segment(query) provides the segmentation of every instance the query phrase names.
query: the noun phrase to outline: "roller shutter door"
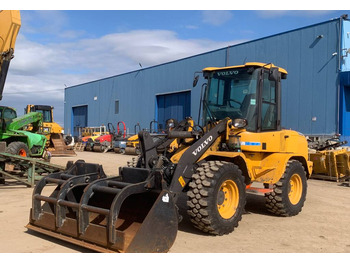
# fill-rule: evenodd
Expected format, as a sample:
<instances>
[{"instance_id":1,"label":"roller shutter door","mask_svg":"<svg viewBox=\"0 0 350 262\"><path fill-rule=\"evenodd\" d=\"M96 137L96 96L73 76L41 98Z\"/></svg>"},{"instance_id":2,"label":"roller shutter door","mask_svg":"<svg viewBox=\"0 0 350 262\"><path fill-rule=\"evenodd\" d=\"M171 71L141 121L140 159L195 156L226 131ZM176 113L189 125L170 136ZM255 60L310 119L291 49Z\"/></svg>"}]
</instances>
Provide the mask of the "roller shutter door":
<instances>
[{"instance_id":1,"label":"roller shutter door","mask_svg":"<svg viewBox=\"0 0 350 262\"><path fill-rule=\"evenodd\" d=\"M162 95L158 95L157 98L158 123L164 128L165 126L166 120L172 118L180 121L187 117L189 117L191 113L191 94L190 90L185 92L182 92Z\"/></svg>"}]
</instances>

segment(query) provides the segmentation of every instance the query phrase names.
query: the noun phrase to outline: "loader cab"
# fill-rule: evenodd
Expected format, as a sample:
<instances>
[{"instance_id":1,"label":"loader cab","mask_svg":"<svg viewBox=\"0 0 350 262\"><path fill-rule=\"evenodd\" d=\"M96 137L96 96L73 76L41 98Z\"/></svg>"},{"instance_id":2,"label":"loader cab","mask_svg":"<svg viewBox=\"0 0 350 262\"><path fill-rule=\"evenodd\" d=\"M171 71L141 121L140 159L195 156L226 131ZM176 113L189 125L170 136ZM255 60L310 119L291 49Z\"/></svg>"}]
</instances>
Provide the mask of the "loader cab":
<instances>
[{"instance_id":1,"label":"loader cab","mask_svg":"<svg viewBox=\"0 0 350 262\"><path fill-rule=\"evenodd\" d=\"M272 64L252 63L248 63L241 66L218 68L205 68L203 71L204 76L208 81L202 102L203 110L203 124L205 125L209 123L224 119L228 117L232 119L246 119L247 123L246 130L252 132L260 132L281 130L280 89L280 83L282 78L286 78L287 73L284 69L276 67Z\"/></svg>"},{"instance_id":2,"label":"loader cab","mask_svg":"<svg viewBox=\"0 0 350 262\"><path fill-rule=\"evenodd\" d=\"M37 112L42 113L43 117L43 122L48 123L52 123L53 121L53 107L48 105L28 105L25 110L25 114L27 114L31 112Z\"/></svg>"},{"instance_id":3,"label":"loader cab","mask_svg":"<svg viewBox=\"0 0 350 262\"><path fill-rule=\"evenodd\" d=\"M0 106L0 127L2 131L5 131L7 127L12 121L13 119L17 117L17 114L15 109L8 107Z\"/></svg>"}]
</instances>

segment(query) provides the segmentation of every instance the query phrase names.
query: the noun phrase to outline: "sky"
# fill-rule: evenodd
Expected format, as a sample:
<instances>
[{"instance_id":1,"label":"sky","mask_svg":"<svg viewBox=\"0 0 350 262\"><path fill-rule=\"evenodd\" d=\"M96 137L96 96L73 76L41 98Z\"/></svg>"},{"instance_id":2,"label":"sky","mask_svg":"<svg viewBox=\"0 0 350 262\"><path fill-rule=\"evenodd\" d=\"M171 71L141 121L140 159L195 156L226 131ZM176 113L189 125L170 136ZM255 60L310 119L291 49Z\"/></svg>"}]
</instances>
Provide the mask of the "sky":
<instances>
[{"instance_id":1,"label":"sky","mask_svg":"<svg viewBox=\"0 0 350 262\"><path fill-rule=\"evenodd\" d=\"M100 10L96 9L80 10L67 9L60 6L43 10L42 6L36 6L28 7L26 3L21 11L22 25L17 40L15 50L15 57L11 62L1 104L16 108L18 115L23 115L24 107L28 104L44 104L54 106L54 120L63 126L64 122L64 88L76 85L156 65L195 55L213 50L307 26L337 18L344 14L350 14L350 8L341 10L298 10L294 11L282 10L199 10L192 9L184 10L118 10L112 6L111 10Z\"/></svg>"}]
</instances>

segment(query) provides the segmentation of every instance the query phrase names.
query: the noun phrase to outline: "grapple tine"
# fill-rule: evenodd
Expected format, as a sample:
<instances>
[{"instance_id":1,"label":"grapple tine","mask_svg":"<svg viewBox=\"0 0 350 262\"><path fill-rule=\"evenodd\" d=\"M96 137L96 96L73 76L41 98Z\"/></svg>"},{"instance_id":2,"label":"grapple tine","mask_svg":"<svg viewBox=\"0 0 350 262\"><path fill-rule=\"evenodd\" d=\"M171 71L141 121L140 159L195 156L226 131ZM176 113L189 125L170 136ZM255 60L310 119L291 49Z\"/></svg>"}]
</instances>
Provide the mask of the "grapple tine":
<instances>
[{"instance_id":1,"label":"grapple tine","mask_svg":"<svg viewBox=\"0 0 350 262\"><path fill-rule=\"evenodd\" d=\"M124 252L132 253L147 252L168 252L175 241L178 229L178 212L171 194L167 190L163 190L159 195L141 226L137 232L129 245Z\"/></svg>"}]
</instances>

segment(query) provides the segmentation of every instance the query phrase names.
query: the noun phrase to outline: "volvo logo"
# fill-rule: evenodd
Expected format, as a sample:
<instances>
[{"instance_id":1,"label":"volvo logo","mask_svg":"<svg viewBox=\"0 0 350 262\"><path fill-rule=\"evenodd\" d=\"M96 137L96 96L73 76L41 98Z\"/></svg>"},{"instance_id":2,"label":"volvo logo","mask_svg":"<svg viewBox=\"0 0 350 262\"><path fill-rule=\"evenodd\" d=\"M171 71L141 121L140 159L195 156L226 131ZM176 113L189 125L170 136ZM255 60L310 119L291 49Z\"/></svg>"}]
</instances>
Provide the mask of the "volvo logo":
<instances>
[{"instance_id":1,"label":"volvo logo","mask_svg":"<svg viewBox=\"0 0 350 262\"><path fill-rule=\"evenodd\" d=\"M196 155L204 149L209 143L210 142L214 139L213 138L212 136L209 136L206 140L197 147L192 153L192 154L196 156Z\"/></svg>"},{"instance_id":2,"label":"volvo logo","mask_svg":"<svg viewBox=\"0 0 350 262\"><path fill-rule=\"evenodd\" d=\"M234 70L232 71L227 71L217 72L217 75L220 76L229 76L236 75L240 72L235 70Z\"/></svg>"}]
</instances>

